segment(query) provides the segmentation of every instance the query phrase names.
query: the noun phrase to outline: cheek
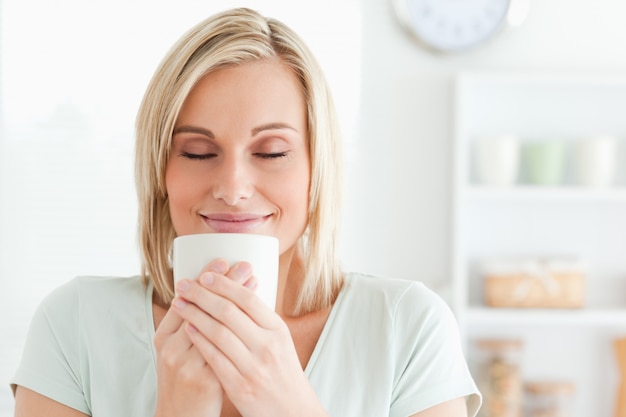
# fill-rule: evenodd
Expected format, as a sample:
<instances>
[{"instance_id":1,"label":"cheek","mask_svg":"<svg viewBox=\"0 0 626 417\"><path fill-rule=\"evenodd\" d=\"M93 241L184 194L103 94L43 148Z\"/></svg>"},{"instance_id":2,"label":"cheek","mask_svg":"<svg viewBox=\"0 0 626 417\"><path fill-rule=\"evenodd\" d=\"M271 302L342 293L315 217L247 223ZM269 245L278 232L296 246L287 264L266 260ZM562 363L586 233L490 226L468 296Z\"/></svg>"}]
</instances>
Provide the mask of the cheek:
<instances>
[{"instance_id":1,"label":"cheek","mask_svg":"<svg viewBox=\"0 0 626 417\"><path fill-rule=\"evenodd\" d=\"M193 184L182 171L178 169L175 165L167 167L165 178L168 196L170 213L174 227L178 233L184 219L184 215L190 211L194 196L194 189Z\"/></svg>"},{"instance_id":2,"label":"cheek","mask_svg":"<svg viewBox=\"0 0 626 417\"><path fill-rule=\"evenodd\" d=\"M173 161L168 164L165 175L166 188L167 192L171 199L185 199L192 198L194 194L200 193L201 184L198 183L197 178L199 177L198 172L189 169L176 161Z\"/></svg>"}]
</instances>

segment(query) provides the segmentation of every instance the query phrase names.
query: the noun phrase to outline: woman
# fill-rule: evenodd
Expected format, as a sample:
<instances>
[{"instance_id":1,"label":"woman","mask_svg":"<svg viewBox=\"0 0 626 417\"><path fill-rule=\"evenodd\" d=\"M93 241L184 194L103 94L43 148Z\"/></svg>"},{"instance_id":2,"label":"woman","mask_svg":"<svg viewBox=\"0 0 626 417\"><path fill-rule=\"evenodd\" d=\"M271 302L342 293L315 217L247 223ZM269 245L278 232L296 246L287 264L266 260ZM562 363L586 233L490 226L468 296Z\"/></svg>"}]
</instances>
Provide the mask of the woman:
<instances>
[{"instance_id":1,"label":"woman","mask_svg":"<svg viewBox=\"0 0 626 417\"><path fill-rule=\"evenodd\" d=\"M149 84L137 118L136 176L140 210L140 237L144 270L140 278L77 278L54 292L41 305L33 321L20 367L12 382L16 397L16 416L305 416L474 416L481 400L462 355L456 324L447 306L433 293L416 282L342 273L336 254L340 192L340 146L332 101L322 74L310 51L294 32L281 23L246 9L236 9L211 17L190 30L168 53ZM170 259L173 238L179 235L223 232L254 233L276 236L280 242L279 281L275 313L254 296L255 281L250 264L240 263L231 268L222 260L211 261L197 279L180 281L174 289Z\"/></svg>"}]
</instances>

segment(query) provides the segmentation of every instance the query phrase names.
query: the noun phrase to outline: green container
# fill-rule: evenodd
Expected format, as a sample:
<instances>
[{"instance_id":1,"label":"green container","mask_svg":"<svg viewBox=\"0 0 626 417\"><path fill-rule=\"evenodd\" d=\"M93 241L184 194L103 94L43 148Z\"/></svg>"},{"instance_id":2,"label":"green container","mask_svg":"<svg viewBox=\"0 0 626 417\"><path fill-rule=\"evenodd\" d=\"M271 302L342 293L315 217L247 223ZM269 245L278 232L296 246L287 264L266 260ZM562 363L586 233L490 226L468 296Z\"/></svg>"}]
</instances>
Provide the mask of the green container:
<instances>
[{"instance_id":1,"label":"green container","mask_svg":"<svg viewBox=\"0 0 626 417\"><path fill-rule=\"evenodd\" d=\"M526 168L529 182L533 184L542 185L557 185L563 183L566 157L566 147L564 142L556 140L546 140L544 141L536 141L530 142L526 145L525 154Z\"/></svg>"}]
</instances>

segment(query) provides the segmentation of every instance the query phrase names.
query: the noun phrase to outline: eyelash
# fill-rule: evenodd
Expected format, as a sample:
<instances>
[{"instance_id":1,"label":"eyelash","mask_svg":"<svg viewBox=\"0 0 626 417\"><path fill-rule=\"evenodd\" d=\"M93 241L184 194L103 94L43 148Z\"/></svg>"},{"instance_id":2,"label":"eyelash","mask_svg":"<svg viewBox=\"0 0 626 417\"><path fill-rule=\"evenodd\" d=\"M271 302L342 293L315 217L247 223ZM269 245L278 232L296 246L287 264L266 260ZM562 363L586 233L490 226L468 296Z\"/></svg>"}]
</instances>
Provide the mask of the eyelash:
<instances>
[{"instance_id":1,"label":"eyelash","mask_svg":"<svg viewBox=\"0 0 626 417\"><path fill-rule=\"evenodd\" d=\"M192 160L204 160L212 158L216 156L216 154L195 154L184 152L179 155ZM280 152L276 153L255 153L254 155L263 159L277 159L282 158L287 156L287 152Z\"/></svg>"},{"instance_id":2,"label":"eyelash","mask_svg":"<svg viewBox=\"0 0 626 417\"><path fill-rule=\"evenodd\" d=\"M287 156L287 152L279 152L277 153L255 153L254 155L259 157L263 159L275 159L282 158Z\"/></svg>"},{"instance_id":3,"label":"eyelash","mask_svg":"<svg viewBox=\"0 0 626 417\"><path fill-rule=\"evenodd\" d=\"M204 160L209 159L216 156L215 154L194 154L186 152L184 152L180 154L180 156L193 160Z\"/></svg>"}]
</instances>

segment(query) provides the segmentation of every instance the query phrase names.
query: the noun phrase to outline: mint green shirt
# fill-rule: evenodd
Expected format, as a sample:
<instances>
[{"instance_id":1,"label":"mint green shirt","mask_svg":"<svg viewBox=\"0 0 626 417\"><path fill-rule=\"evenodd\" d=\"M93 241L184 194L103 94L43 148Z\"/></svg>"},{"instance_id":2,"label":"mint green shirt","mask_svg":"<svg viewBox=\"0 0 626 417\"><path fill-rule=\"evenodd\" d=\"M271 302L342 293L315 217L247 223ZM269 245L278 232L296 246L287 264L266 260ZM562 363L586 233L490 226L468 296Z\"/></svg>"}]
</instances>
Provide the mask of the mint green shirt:
<instances>
[{"instance_id":1,"label":"mint green shirt","mask_svg":"<svg viewBox=\"0 0 626 417\"><path fill-rule=\"evenodd\" d=\"M405 417L450 399L467 397L469 416L474 416L480 404L480 395L468 370L460 345L457 324L448 306L433 292L418 282L349 274L304 372L330 417L384 416ZM23 386L89 415L107 417L153 417L156 400L157 385L152 308L152 285L144 286L139 277L124 278L79 277L58 288L43 301L33 318L20 365L11 383Z\"/></svg>"}]
</instances>

